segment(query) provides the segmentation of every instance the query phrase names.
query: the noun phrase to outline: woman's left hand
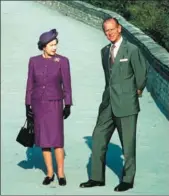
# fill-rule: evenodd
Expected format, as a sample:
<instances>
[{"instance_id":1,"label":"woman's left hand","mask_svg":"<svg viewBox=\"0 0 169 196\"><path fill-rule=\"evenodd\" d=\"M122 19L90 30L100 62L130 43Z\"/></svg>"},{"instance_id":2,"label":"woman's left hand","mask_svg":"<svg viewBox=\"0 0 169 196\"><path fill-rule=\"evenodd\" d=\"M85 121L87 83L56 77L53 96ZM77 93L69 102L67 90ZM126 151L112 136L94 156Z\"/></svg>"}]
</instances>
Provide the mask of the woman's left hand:
<instances>
[{"instance_id":1,"label":"woman's left hand","mask_svg":"<svg viewBox=\"0 0 169 196\"><path fill-rule=\"evenodd\" d=\"M70 114L71 114L70 105L65 105L65 107L63 111L63 115L64 119L67 119Z\"/></svg>"}]
</instances>

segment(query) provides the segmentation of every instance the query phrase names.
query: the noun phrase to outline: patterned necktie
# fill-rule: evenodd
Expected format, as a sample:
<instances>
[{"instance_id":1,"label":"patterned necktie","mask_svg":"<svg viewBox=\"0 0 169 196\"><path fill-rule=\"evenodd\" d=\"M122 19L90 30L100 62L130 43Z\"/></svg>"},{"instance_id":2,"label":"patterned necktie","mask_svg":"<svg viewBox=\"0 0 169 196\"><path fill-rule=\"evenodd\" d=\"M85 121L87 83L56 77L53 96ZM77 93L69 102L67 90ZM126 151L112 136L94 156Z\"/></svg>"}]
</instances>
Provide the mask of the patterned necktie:
<instances>
[{"instance_id":1,"label":"patterned necktie","mask_svg":"<svg viewBox=\"0 0 169 196\"><path fill-rule=\"evenodd\" d=\"M110 59L111 65L114 64L114 51L115 45L112 45L110 49Z\"/></svg>"}]
</instances>

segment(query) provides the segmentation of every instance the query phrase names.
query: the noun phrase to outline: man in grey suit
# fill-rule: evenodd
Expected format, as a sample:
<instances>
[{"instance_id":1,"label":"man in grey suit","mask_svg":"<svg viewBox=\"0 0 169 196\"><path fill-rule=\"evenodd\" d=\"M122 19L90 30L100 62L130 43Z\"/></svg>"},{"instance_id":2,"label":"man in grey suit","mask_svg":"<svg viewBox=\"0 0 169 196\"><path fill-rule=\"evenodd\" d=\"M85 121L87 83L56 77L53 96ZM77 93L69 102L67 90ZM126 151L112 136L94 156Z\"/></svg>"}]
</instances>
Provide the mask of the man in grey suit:
<instances>
[{"instance_id":1,"label":"man in grey suit","mask_svg":"<svg viewBox=\"0 0 169 196\"><path fill-rule=\"evenodd\" d=\"M121 181L119 185L115 187L114 191L125 191L133 187L136 168L136 133L137 117L140 110L139 101L139 95L140 97L146 84L147 67L146 62L138 47L123 38L121 34L122 28L117 19L115 18L108 18L103 21L103 30L106 36L111 43L103 48L101 51L103 70L105 75L105 87L102 98L102 101L99 108L99 112L96 125L93 132L92 141L92 153L91 178L86 182L80 184L81 188L100 186L105 186L105 158L108 145L115 128L117 128L123 151L124 157L124 164Z\"/></svg>"}]
</instances>

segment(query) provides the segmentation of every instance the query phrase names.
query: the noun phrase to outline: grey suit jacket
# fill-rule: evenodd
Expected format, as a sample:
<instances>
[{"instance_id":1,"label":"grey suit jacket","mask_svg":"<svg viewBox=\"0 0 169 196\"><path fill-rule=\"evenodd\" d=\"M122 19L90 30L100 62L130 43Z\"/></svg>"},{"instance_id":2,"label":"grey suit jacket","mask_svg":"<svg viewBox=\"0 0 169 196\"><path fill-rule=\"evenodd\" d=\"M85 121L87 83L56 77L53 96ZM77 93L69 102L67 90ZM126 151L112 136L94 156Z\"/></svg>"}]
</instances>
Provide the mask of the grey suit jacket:
<instances>
[{"instance_id":1,"label":"grey suit jacket","mask_svg":"<svg viewBox=\"0 0 169 196\"><path fill-rule=\"evenodd\" d=\"M138 113L140 110L139 101L138 97L137 90L142 90L142 92L145 87L146 83L147 70L147 66L146 61L138 47L129 42L124 38L121 44L115 59L114 64L110 64L109 52L111 44L107 45L101 50L102 62L104 72L105 76L105 89L103 93L102 102L99 109L100 113L104 108L110 101L115 116L120 117L128 116L134 114ZM112 70L111 72L109 68L111 66Z\"/></svg>"}]
</instances>

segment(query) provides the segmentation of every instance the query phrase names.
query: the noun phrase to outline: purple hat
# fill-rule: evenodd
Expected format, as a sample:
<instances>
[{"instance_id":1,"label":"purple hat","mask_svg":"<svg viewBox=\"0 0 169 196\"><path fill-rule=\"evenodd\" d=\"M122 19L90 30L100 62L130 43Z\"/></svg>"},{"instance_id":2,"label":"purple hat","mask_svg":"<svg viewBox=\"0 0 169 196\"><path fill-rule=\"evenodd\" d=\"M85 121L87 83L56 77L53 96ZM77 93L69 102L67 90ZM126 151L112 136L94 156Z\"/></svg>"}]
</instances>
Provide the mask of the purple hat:
<instances>
[{"instance_id":1,"label":"purple hat","mask_svg":"<svg viewBox=\"0 0 169 196\"><path fill-rule=\"evenodd\" d=\"M47 32L44 32L44 33L40 35L38 45L46 45L47 44L51 41L55 39L56 39L56 38L58 34L59 33L55 30L57 29L53 29Z\"/></svg>"}]
</instances>

